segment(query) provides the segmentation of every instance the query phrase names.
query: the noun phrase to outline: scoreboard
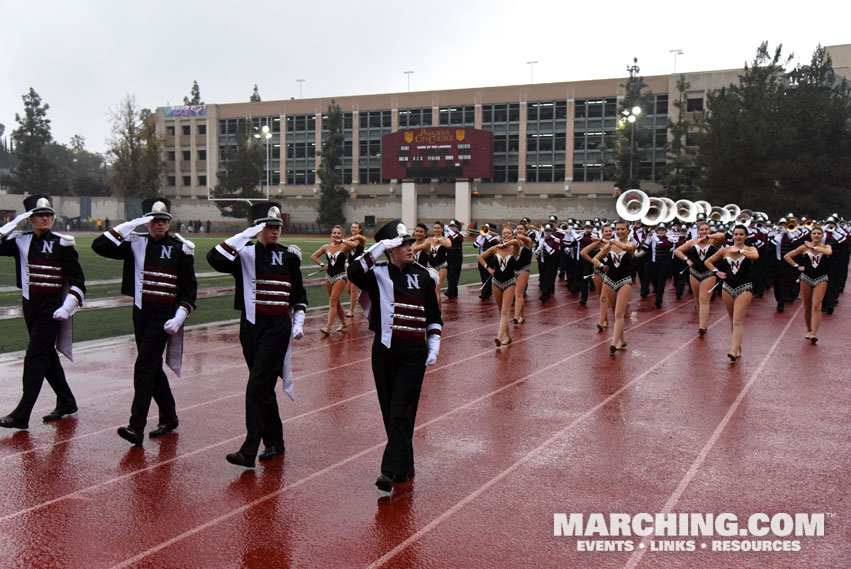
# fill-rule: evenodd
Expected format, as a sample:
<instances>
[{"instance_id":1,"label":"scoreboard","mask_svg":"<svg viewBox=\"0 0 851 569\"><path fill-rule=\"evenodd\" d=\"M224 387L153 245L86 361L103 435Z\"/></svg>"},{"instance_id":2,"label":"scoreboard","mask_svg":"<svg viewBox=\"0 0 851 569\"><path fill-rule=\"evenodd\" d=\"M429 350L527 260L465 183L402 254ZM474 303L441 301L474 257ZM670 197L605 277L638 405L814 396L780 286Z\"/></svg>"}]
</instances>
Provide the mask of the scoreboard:
<instances>
[{"instance_id":1,"label":"scoreboard","mask_svg":"<svg viewBox=\"0 0 851 569\"><path fill-rule=\"evenodd\" d=\"M405 130L382 136L382 177L388 179L439 178L488 178L492 177L493 153L493 132L467 128L430 127Z\"/></svg>"}]
</instances>

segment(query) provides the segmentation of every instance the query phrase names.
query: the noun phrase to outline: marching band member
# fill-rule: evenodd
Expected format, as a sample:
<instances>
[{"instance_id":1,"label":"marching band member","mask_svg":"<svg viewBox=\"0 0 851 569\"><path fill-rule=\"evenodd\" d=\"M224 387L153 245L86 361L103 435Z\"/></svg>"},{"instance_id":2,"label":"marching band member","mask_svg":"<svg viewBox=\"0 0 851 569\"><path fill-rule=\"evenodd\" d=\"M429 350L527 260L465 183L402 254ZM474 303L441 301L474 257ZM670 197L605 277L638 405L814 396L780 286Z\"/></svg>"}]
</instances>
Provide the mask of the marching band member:
<instances>
[{"instance_id":1,"label":"marching band member","mask_svg":"<svg viewBox=\"0 0 851 569\"><path fill-rule=\"evenodd\" d=\"M774 293L778 312L784 312L785 304L792 302L797 295L795 288L795 282L798 276L797 271L782 261L786 254L795 249L800 245L802 234L800 227L791 232L786 230L786 217L780 220L778 229L770 237L774 244L776 253L775 264L776 268L774 286ZM791 213L786 216L791 219Z\"/></svg>"},{"instance_id":2,"label":"marching band member","mask_svg":"<svg viewBox=\"0 0 851 569\"><path fill-rule=\"evenodd\" d=\"M528 229L526 223L522 222L515 227L516 239L521 242L520 252L517 259L517 267L515 271L516 282L514 307L515 313L514 322L518 324L525 322L525 296L530 276L530 271L533 254L533 239L529 237L527 233Z\"/></svg>"},{"instance_id":3,"label":"marching band member","mask_svg":"<svg viewBox=\"0 0 851 569\"><path fill-rule=\"evenodd\" d=\"M452 244L447 253L448 270L447 277L448 287L446 293L447 298L458 298L458 284L462 270L463 258L463 247L464 236L460 229L462 224L458 220L452 219L450 222L446 231L446 236Z\"/></svg>"},{"instance_id":4,"label":"marching band member","mask_svg":"<svg viewBox=\"0 0 851 569\"><path fill-rule=\"evenodd\" d=\"M690 282L692 290L698 300L699 334L704 335L707 330L711 295L716 283L716 276L703 262L713 255L724 242L725 238L723 233L710 234L711 229L708 223L704 221L697 224L697 237L686 242L675 250L675 255L680 259L686 261L690 275Z\"/></svg>"},{"instance_id":5,"label":"marching band member","mask_svg":"<svg viewBox=\"0 0 851 569\"><path fill-rule=\"evenodd\" d=\"M723 300L732 324L732 344L728 357L734 364L742 353L741 347L743 335L743 324L752 299L753 283L752 264L759 258L756 248L744 244L748 234L747 228L743 225L739 224L733 228L733 245L722 248L704 262L706 268L723 280L722 291ZM720 262L724 263L724 271L719 270L715 264Z\"/></svg>"},{"instance_id":6,"label":"marching band member","mask_svg":"<svg viewBox=\"0 0 851 569\"><path fill-rule=\"evenodd\" d=\"M645 298L650 295L651 273L652 267L645 251L638 249L634 257L634 265L637 277L640 282L640 298ZM632 230L629 235L629 239L640 247L645 241L649 235L648 228L639 221L634 222Z\"/></svg>"},{"instance_id":7,"label":"marching band member","mask_svg":"<svg viewBox=\"0 0 851 569\"><path fill-rule=\"evenodd\" d=\"M600 311L597 327L601 333L608 326L608 296L604 293L603 286L603 279L606 273L600 268L595 266L594 258L600 251L604 243L612 240L613 232L613 227L610 225L603 225L601 238L594 240L583 248L580 252L580 257L592 267L593 277L599 300Z\"/></svg>"},{"instance_id":8,"label":"marching band member","mask_svg":"<svg viewBox=\"0 0 851 569\"><path fill-rule=\"evenodd\" d=\"M669 239L671 239L674 248L673 255L672 268L676 298L681 299L685 291L685 288L689 281L688 266L684 260L676 256L676 249L686 243L687 239L680 222L674 221L672 224L672 230L668 232Z\"/></svg>"},{"instance_id":9,"label":"marching band member","mask_svg":"<svg viewBox=\"0 0 851 569\"><path fill-rule=\"evenodd\" d=\"M266 448L259 456L259 460L269 460L286 452L275 390L278 376L283 379L283 388L289 397L293 397L292 375L290 366L291 340L303 338L303 326L307 299L301 273L301 250L278 242L282 227L282 217L279 204L271 201L251 205L253 226L219 244L208 252L207 260L216 271L233 275L236 287L233 307L241 312L239 338L249 371L245 399L246 438L238 451L225 456L229 463L248 468L254 468L261 440Z\"/></svg>"},{"instance_id":10,"label":"marching band member","mask_svg":"<svg viewBox=\"0 0 851 569\"><path fill-rule=\"evenodd\" d=\"M480 234L473 243L473 247L477 248L480 254L487 250L498 243L498 238L489 231L491 227L489 224L484 224L482 229L489 229L485 232ZM488 272L479 266L480 277L482 284L480 296L480 300L488 300L492 294L491 278Z\"/></svg>"},{"instance_id":11,"label":"marching band member","mask_svg":"<svg viewBox=\"0 0 851 569\"><path fill-rule=\"evenodd\" d=\"M590 246L600 242L599 238L593 234L593 223L589 220L584 222L584 232L576 239L577 247L577 258L574 263L574 268L573 273L575 273L576 286L580 295L580 304L584 306L587 301L589 286L589 278L593 273L593 261L589 255L582 255L582 251L585 251Z\"/></svg>"},{"instance_id":12,"label":"marching band member","mask_svg":"<svg viewBox=\"0 0 851 569\"><path fill-rule=\"evenodd\" d=\"M334 225L331 234L332 242L321 247L310 256L313 262L322 267L326 272L325 283L329 298L329 306L326 326L319 330L326 335L330 334L335 318L339 316L340 324L336 331L341 332L347 328L345 314L340 300L346 284L346 265L347 255L355 249L359 241L343 241L343 228L339 225ZM324 254L328 262L322 264L320 257Z\"/></svg>"},{"instance_id":13,"label":"marching band member","mask_svg":"<svg viewBox=\"0 0 851 569\"><path fill-rule=\"evenodd\" d=\"M22 290L22 307L29 338L23 365L23 393L18 405L11 413L0 418L0 427L20 429L27 429L31 413L45 379L57 395L55 409L43 417L44 422L54 421L78 412L76 400L68 384L56 348L71 359L71 317L83 303L86 288L73 237L51 232L55 217L48 195L30 195L24 201L25 212L0 228L0 255L15 257L16 285ZM16 227L26 218L32 225L32 231L16 232Z\"/></svg>"},{"instance_id":14,"label":"marching band member","mask_svg":"<svg viewBox=\"0 0 851 569\"><path fill-rule=\"evenodd\" d=\"M439 278L436 288L436 293L438 300L438 304L440 307L441 301L440 289L448 273L448 251L451 247L451 241L444 236L444 224L440 221L436 221L433 226L433 236L426 239L425 243L419 247L425 247L428 254L427 261L428 268L432 269L438 274ZM415 248L414 253L418 252Z\"/></svg>"},{"instance_id":15,"label":"marching band member","mask_svg":"<svg viewBox=\"0 0 851 569\"><path fill-rule=\"evenodd\" d=\"M399 219L385 225L375 234L376 244L371 247L348 269L349 279L358 286L370 301L369 327L375 334L372 350L372 367L385 429L388 439L383 455L380 474L375 485L382 491L391 492L394 483L403 483L414 475L413 437L416 414L426 366L435 364L439 352L442 320L435 292L439 277L432 271L414 263L411 243L413 239ZM386 252L390 263L378 262Z\"/></svg>"},{"instance_id":16,"label":"marching band member","mask_svg":"<svg viewBox=\"0 0 851 569\"><path fill-rule=\"evenodd\" d=\"M624 314L630 297L633 282L634 264L633 260L637 245L629 240L629 227L627 221L619 220L615 226L615 238L604 242L603 246L593 259L595 268L601 269L606 273L603 277L603 290L613 311L614 319L612 342L610 346L610 353L614 354L618 349L624 349L627 345L624 334Z\"/></svg>"},{"instance_id":17,"label":"marching band member","mask_svg":"<svg viewBox=\"0 0 851 569\"><path fill-rule=\"evenodd\" d=\"M848 255L849 247L848 234L837 221L837 216L832 215L827 218L826 223L822 228L824 232L823 242L831 246L833 251L831 258L828 283L821 311L832 315L840 292L844 287L849 262Z\"/></svg>"},{"instance_id":18,"label":"marching band member","mask_svg":"<svg viewBox=\"0 0 851 569\"><path fill-rule=\"evenodd\" d=\"M500 312L500 321L495 343L497 347L510 344L511 340L508 322L512 303L515 297L516 283L515 269L522 245L520 240L514 239L512 230L508 227L504 227L502 231L502 242L481 254L477 258L479 265L485 268L490 274L492 278L493 292L497 307ZM486 259L492 256L496 258L496 268L488 265Z\"/></svg>"},{"instance_id":19,"label":"marching band member","mask_svg":"<svg viewBox=\"0 0 851 569\"><path fill-rule=\"evenodd\" d=\"M553 227L551 223L546 223L543 228L544 236L541 240L535 253L537 255L539 266L539 276L541 292L540 303L546 303L554 293L555 283L558 267L560 247L560 240L553 233Z\"/></svg>"},{"instance_id":20,"label":"marching band member","mask_svg":"<svg viewBox=\"0 0 851 569\"><path fill-rule=\"evenodd\" d=\"M348 255L347 264L351 264L363 253L366 240L362 233L362 225L358 222L352 222L350 226L351 235L347 240L354 243L355 247ZM346 289L350 297L350 304L348 312L345 315L349 317L354 317L354 312L359 292L356 286L346 281Z\"/></svg>"},{"instance_id":21,"label":"marching band member","mask_svg":"<svg viewBox=\"0 0 851 569\"><path fill-rule=\"evenodd\" d=\"M134 445L142 445L147 417L152 398L159 408L159 424L148 436L157 437L171 432L179 426L175 403L163 365L162 353L166 350L166 363L179 377L183 350L183 322L195 308L197 289L194 267L194 244L184 239L178 234L170 235L168 231L172 217L170 213L170 202L164 198L153 198L142 201L144 216L121 224L105 232L93 241L92 250L104 257L123 261L122 295L134 297L133 324L138 353L134 369L134 394L129 425L118 429L118 435ZM133 233L133 229L146 223L148 234Z\"/></svg>"},{"instance_id":22,"label":"marching band member","mask_svg":"<svg viewBox=\"0 0 851 569\"><path fill-rule=\"evenodd\" d=\"M821 319L821 307L828 285L830 265L829 258L833 252L832 247L823 243L824 231L819 227L814 227L810 233L810 240L805 241L804 244L784 255L784 260L799 272L801 291L804 308L804 318L807 329L806 339L810 340L812 344L816 344L818 340L818 331ZM798 264L797 258L801 258L803 264Z\"/></svg>"},{"instance_id":23,"label":"marching band member","mask_svg":"<svg viewBox=\"0 0 851 569\"><path fill-rule=\"evenodd\" d=\"M666 285L671 272L673 253L673 243L668 236L668 232L664 223L659 223L655 228L655 232L647 235L642 247L650 254L649 262L651 267L648 272L652 277L653 286L655 294L655 308L661 308Z\"/></svg>"}]
</instances>

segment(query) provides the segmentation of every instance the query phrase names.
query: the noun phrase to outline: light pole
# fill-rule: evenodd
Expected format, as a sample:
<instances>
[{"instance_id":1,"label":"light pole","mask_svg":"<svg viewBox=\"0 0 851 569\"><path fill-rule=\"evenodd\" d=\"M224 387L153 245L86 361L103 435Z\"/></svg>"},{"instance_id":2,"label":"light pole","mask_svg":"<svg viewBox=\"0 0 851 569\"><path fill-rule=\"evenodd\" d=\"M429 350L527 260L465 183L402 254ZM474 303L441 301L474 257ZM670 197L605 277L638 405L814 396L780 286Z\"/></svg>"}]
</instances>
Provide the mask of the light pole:
<instances>
[{"instance_id":1,"label":"light pole","mask_svg":"<svg viewBox=\"0 0 851 569\"><path fill-rule=\"evenodd\" d=\"M305 79L298 79L295 81L299 83L299 99L303 98L302 97L302 86Z\"/></svg>"},{"instance_id":2,"label":"light pole","mask_svg":"<svg viewBox=\"0 0 851 569\"><path fill-rule=\"evenodd\" d=\"M676 72L676 63L677 55L683 55L684 53L682 49L673 49L669 50L669 53L673 53L674 57L674 75Z\"/></svg>"},{"instance_id":3,"label":"light pole","mask_svg":"<svg viewBox=\"0 0 851 569\"><path fill-rule=\"evenodd\" d=\"M272 137L272 133L271 133L268 125L264 125L259 132L255 132L254 136L256 139L265 138L266 149L266 192L268 198L268 194L270 185L270 174L269 160L270 162L269 142Z\"/></svg>"},{"instance_id":4,"label":"light pole","mask_svg":"<svg viewBox=\"0 0 851 569\"><path fill-rule=\"evenodd\" d=\"M537 61L528 61L527 64L530 65L530 84L534 84L534 65L538 63Z\"/></svg>"},{"instance_id":5,"label":"light pole","mask_svg":"<svg viewBox=\"0 0 851 569\"><path fill-rule=\"evenodd\" d=\"M635 106L631 109L624 109L622 112L623 117L620 119L622 123L627 122L631 124L630 147L629 176L630 183L633 177L634 138L635 124L642 111L641 107Z\"/></svg>"},{"instance_id":6,"label":"light pole","mask_svg":"<svg viewBox=\"0 0 851 569\"><path fill-rule=\"evenodd\" d=\"M410 92L410 75L414 73L413 69L408 71L403 71L403 74L406 74L407 78L407 92Z\"/></svg>"}]
</instances>

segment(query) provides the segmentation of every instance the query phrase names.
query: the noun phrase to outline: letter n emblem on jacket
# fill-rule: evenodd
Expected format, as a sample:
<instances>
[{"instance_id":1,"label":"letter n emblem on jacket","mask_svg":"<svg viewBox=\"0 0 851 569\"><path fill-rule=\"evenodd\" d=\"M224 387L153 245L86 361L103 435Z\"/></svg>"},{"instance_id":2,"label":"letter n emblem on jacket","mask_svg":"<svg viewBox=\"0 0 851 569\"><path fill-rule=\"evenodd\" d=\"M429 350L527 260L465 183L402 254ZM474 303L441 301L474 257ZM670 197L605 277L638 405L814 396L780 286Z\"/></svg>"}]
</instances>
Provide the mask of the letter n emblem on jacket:
<instances>
[{"instance_id":1,"label":"letter n emblem on jacket","mask_svg":"<svg viewBox=\"0 0 851 569\"><path fill-rule=\"evenodd\" d=\"M283 265L283 251L272 251L271 254L271 265Z\"/></svg>"},{"instance_id":2,"label":"letter n emblem on jacket","mask_svg":"<svg viewBox=\"0 0 851 569\"><path fill-rule=\"evenodd\" d=\"M41 253L48 253L52 254L53 252L53 247L55 243L55 241L44 241L42 245L42 248Z\"/></svg>"},{"instance_id":3,"label":"letter n emblem on jacket","mask_svg":"<svg viewBox=\"0 0 851 569\"><path fill-rule=\"evenodd\" d=\"M406 275L407 279L407 288L410 289L414 288L419 290L420 288L418 280L418 275Z\"/></svg>"},{"instance_id":4,"label":"letter n emblem on jacket","mask_svg":"<svg viewBox=\"0 0 851 569\"><path fill-rule=\"evenodd\" d=\"M161 254L160 258L163 259L171 259L172 257L172 251L173 247L174 246L171 245L167 246L162 246L161 250Z\"/></svg>"}]
</instances>

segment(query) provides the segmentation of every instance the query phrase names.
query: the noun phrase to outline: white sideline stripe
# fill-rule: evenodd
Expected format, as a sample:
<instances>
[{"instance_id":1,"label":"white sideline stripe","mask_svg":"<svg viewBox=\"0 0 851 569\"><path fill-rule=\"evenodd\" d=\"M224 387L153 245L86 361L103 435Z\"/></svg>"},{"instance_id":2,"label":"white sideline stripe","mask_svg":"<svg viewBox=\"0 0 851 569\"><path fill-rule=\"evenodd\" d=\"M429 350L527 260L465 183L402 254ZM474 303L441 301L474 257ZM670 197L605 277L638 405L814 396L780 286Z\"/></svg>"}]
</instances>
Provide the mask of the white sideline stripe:
<instances>
[{"instance_id":1,"label":"white sideline stripe","mask_svg":"<svg viewBox=\"0 0 851 569\"><path fill-rule=\"evenodd\" d=\"M128 566L148 556L234 516L280 495L287 491L359 458L373 451L384 447L386 443L382 442L327 467L291 484L259 498L234 510L223 514L136 555L110 567L110 569L120 569ZM554 364L520 378L496 390L468 402L428 421L418 426L413 430L418 431L492 396L508 389L538 374L561 365L568 361L602 345L608 342L608 338L578 352L573 354ZM690 304L690 302L679 305L630 328L632 330L655 320L668 313ZM491 353L491 349L484 353Z\"/></svg>"},{"instance_id":2,"label":"white sideline stripe","mask_svg":"<svg viewBox=\"0 0 851 569\"><path fill-rule=\"evenodd\" d=\"M379 567L392 559L412 544L432 531L443 522L526 463L554 442L571 431L575 427L619 396L625 391L665 363L690 344L698 339L697 335L688 340L674 351L590 409L573 420L565 427L557 432L484 484L399 544L384 555L367 566L367 569L371 569ZM709 327L713 328L726 318L721 317Z\"/></svg>"},{"instance_id":3,"label":"white sideline stripe","mask_svg":"<svg viewBox=\"0 0 851 569\"><path fill-rule=\"evenodd\" d=\"M665 514L670 513L701 467L709 453L716 443L740 404L757 380L791 326L797 319L799 313L803 307L802 303L789 320L764 357L750 379L733 402L720 422L698 455L673 493L668 499L660 513ZM625 565L625 569L634 569L640 562L647 548L645 543L645 548L636 548ZM642 543L649 541L648 537L642 538Z\"/></svg>"}]
</instances>

